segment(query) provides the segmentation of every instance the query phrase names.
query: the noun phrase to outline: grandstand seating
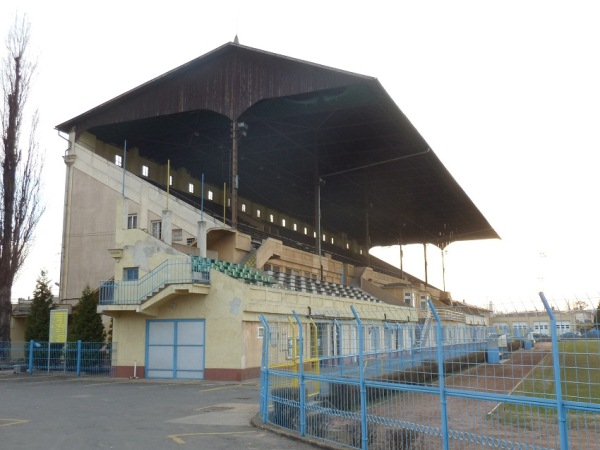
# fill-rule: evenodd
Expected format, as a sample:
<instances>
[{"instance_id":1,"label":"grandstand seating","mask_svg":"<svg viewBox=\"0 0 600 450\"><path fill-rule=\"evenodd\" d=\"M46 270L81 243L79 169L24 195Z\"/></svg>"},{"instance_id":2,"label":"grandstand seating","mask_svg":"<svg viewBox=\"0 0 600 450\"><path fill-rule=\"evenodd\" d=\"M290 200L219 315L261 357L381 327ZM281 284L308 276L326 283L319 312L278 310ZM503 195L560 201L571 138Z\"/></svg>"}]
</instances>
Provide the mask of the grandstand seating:
<instances>
[{"instance_id":1,"label":"grandstand seating","mask_svg":"<svg viewBox=\"0 0 600 450\"><path fill-rule=\"evenodd\" d=\"M357 287L339 284L308 278L298 275L294 275L281 272L267 271L266 273L271 276L284 288L296 291L329 296L366 301L370 302L381 303L380 300Z\"/></svg>"},{"instance_id":2,"label":"grandstand seating","mask_svg":"<svg viewBox=\"0 0 600 450\"><path fill-rule=\"evenodd\" d=\"M216 259L192 257L193 272L201 272L211 268L248 284L253 284L267 286L272 286L295 291L342 298L381 303L382 301L360 289L356 287L328 282L280 272L269 271L263 272L257 269L240 264Z\"/></svg>"}]
</instances>

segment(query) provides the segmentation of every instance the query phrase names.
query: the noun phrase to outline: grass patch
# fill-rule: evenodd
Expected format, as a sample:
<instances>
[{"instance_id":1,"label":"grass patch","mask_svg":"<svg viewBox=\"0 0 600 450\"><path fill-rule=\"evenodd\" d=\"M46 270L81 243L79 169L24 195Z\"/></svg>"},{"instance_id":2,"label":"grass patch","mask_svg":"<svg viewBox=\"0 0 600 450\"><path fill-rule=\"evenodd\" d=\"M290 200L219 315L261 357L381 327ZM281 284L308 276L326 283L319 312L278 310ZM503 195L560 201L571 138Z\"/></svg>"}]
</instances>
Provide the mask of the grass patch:
<instances>
[{"instance_id":1,"label":"grass patch","mask_svg":"<svg viewBox=\"0 0 600 450\"><path fill-rule=\"evenodd\" d=\"M562 395L564 400L600 404L600 340L573 340L559 343L559 353L561 384ZM556 408L550 408L513 404L507 402L499 405L489 417L498 420L502 423L529 429L537 429L541 421L556 420ZM510 395L515 395L551 399L556 399L555 382L552 353L543 359L515 389ZM567 411L567 419L570 427L579 427L595 419L594 414Z\"/></svg>"}]
</instances>

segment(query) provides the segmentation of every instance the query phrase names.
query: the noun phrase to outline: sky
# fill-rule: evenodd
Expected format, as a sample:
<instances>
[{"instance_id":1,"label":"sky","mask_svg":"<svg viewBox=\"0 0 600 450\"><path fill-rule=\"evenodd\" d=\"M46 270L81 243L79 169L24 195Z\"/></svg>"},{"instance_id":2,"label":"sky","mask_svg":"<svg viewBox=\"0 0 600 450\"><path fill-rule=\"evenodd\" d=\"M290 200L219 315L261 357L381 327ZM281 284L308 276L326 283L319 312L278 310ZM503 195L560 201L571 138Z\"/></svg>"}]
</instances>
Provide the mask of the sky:
<instances>
[{"instance_id":1,"label":"sky","mask_svg":"<svg viewBox=\"0 0 600 450\"><path fill-rule=\"evenodd\" d=\"M53 285L59 281L65 167L62 159L66 146L55 126L238 37L243 45L377 78L502 239L498 240L458 242L446 247L443 271L441 250L428 245L428 281L439 288L446 287L454 299L481 305L517 305L538 299L540 290L559 306L581 298L596 306L600 297L599 181L600 151L600 6L594 1L509 0L499 1L388 1L352 2L307 0L300 4L277 1L170 2L141 4L131 1L88 3L79 1L3 0L0 4L0 36L4 39L16 13L26 13L32 28L31 52L38 60L38 70L28 104L40 112L38 140L45 155L44 194L46 210L29 257L13 288L13 298L31 296L41 269L46 269ZM403 247L403 269L424 279L423 245ZM398 247L374 249L374 254L399 266Z\"/></svg>"}]
</instances>

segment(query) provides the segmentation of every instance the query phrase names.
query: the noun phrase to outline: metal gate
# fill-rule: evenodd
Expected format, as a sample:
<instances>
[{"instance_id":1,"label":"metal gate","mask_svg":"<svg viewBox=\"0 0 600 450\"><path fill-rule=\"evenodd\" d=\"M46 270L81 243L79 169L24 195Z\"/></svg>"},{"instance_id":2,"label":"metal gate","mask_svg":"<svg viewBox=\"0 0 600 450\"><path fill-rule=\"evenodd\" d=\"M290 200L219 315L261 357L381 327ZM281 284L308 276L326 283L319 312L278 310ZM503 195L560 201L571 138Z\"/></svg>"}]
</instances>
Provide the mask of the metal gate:
<instances>
[{"instance_id":1,"label":"metal gate","mask_svg":"<svg viewBox=\"0 0 600 450\"><path fill-rule=\"evenodd\" d=\"M147 320L146 369L146 378L154 378L204 379L205 337L205 320L189 319L191 320Z\"/></svg>"}]
</instances>

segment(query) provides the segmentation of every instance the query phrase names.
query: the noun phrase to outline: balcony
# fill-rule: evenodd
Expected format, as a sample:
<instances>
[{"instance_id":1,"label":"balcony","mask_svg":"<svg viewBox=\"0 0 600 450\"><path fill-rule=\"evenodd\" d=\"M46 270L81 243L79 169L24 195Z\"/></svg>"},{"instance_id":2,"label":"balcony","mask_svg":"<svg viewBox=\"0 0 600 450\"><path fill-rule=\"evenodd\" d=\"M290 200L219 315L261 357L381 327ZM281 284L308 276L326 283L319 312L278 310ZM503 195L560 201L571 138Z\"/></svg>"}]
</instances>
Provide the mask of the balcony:
<instances>
[{"instance_id":1,"label":"balcony","mask_svg":"<svg viewBox=\"0 0 600 450\"><path fill-rule=\"evenodd\" d=\"M99 305L140 305L156 295L168 286L186 284L197 284L210 285L210 260L196 257L166 260L140 279L131 281L113 280L101 281L99 289Z\"/></svg>"}]
</instances>

